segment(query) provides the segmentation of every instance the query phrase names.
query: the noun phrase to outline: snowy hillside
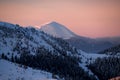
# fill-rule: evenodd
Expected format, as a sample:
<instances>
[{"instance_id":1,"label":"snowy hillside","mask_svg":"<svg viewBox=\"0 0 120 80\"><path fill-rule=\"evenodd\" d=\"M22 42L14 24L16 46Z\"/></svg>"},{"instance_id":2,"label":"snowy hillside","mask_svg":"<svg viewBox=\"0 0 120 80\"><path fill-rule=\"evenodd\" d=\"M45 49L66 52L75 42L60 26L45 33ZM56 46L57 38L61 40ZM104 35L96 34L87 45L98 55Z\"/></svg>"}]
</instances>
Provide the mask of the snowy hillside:
<instances>
[{"instance_id":1,"label":"snowy hillside","mask_svg":"<svg viewBox=\"0 0 120 80\"><path fill-rule=\"evenodd\" d=\"M84 71L79 64L81 59L80 56L81 55L75 47L73 47L63 40L59 38L55 38L37 29L30 27L21 27L20 25L16 24L12 24L4 22L0 22L0 57L6 60L24 65L37 69L47 71L59 76L63 76L61 77L66 79L65 80L69 79L73 79L78 80L76 79L84 78L86 79L91 78L90 80L92 80L91 75ZM10 74L9 71L8 73ZM82 75L84 76L79 76ZM87 77L84 77L85 76ZM94 79L94 76L93 77Z\"/></svg>"},{"instance_id":2,"label":"snowy hillside","mask_svg":"<svg viewBox=\"0 0 120 80\"><path fill-rule=\"evenodd\" d=\"M45 32L46 33L51 35L57 37L65 39L70 39L70 38L75 36L75 34L64 26L64 25L58 23L53 21L54 22L52 22L42 25L40 30Z\"/></svg>"},{"instance_id":3,"label":"snowy hillside","mask_svg":"<svg viewBox=\"0 0 120 80\"><path fill-rule=\"evenodd\" d=\"M2 59L0 59L0 80L49 80L53 79L52 76L52 73L44 72L46 71L37 70L27 67L26 68L22 65L13 63ZM58 80L56 79L54 79L54 80Z\"/></svg>"},{"instance_id":4,"label":"snowy hillside","mask_svg":"<svg viewBox=\"0 0 120 80\"><path fill-rule=\"evenodd\" d=\"M17 24L12 24L4 22L0 22L0 57L3 59L0 59L0 80L14 80L18 79L27 80L37 80L38 78L41 80L47 79L51 79L53 77L62 78L60 79L69 80L106 80L116 76L119 76L120 69L119 71L118 67L119 69L119 62L120 58L115 56L103 54L99 54L91 53L89 54L81 50L79 50L74 47L73 47L68 43L62 39L58 38L56 38L48 34L47 34L40 30L36 28L30 27L23 27ZM116 52L120 50L118 46L116 50L112 49L111 50L116 53ZM59 23L52 22L51 25L55 25ZM84 44L84 40L88 41L88 38L84 39L82 38ZM101 76L101 72L103 75L104 71L106 75ZM110 72L115 75L112 75L109 72L109 70L114 72ZM118 70L119 72L115 72L117 71ZM25 66L20 66L23 65Z\"/></svg>"},{"instance_id":5,"label":"snowy hillside","mask_svg":"<svg viewBox=\"0 0 120 80\"><path fill-rule=\"evenodd\" d=\"M56 55L60 55L61 53L53 47L59 48L59 50L62 50L69 54L73 54L77 52L70 52L75 48L66 50L66 48L69 48L70 47L67 43L63 41L48 35L37 29L31 27L25 28L21 27L21 26L8 23L4 22L0 22L0 54L5 54L10 59L13 55L13 57L17 56L18 57L21 53L26 52L31 54L34 55L41 49L47 49L45 50L49 51L53 52L54 51ZM62 43L64 42L64 44Z\"/></svg>"}]
</instances>

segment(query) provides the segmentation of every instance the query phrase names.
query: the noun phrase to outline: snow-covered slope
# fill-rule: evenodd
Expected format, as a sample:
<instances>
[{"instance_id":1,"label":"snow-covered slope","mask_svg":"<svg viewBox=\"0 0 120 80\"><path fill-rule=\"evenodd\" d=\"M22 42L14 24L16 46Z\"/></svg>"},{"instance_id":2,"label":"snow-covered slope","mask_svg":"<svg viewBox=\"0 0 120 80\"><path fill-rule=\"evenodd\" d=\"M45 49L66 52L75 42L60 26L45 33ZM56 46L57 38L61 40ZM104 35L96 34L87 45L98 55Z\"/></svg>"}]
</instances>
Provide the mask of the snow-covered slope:
<instances>
[{"instance_id":1,"label":"snow-covered slope","mask_svg":"<svg viewBox=\"0 0 120 80\"><path fill-rule=\"evenodd\" d=\"M57 74L59 73L54 71L51 69L57 68L58 64L56 66L52 66L48 66L51 65L48 63L52 62L51 64L58 62L56 63L58 63L61 61L61 63L65 60L62 59L66 58L71 57L77 57L78 52L77 51L74 47L70 46L68 43L61 39L57 38L55 38L37 29L30 27L21 27L21 26L8 23L4 22L0 22L0 56L4 59L21 64L22 64L42 70L44 70L56 73ZM55 62L54 60L56 57L60 58ZM66 65L68 61L68 65L69 64L69 60L66 60ZM64 64L60 64L61 65L63 65ZM45 58L40 58L43 57ZM62 74L62 69L61 72ZM8 73L10 74L9 71ZM60 60L64 60L62 61ZM48 62L49 61L51 62Z\"/></svg>"},{"instance_id":2,"label":"snow-covered slope","mask_svg":"<svg viewBox=\"0 0 120 80\"><path fill-rule=\"evenodd\" d=\"M2 59L0 59L0 80L49 80L54 79L52 77L52 73L44 72L46 71L36 70L28 67L26 68L22 65L13 63ZM54 80L56 80L55 78Z\"/></svg>"},{"instance_id":3,"label":"snow-covered slope","mask_svg":"<svg viewBox=\"0 0 120 80\"><path fill-rule=\"evenodd\" d=\"M16 57L14 56L19 56L20 54L25 52L26 51L31 54L34 55L39 52L37 51L41 48L51 52L55 51L55 53L56 55L61 54L60 52L56 50L56 48L60 50L64 50L66 53L70 54L74 54L72 51L71 53L69 48L67 51L66 47L67 48L71 47L65 42L61 40L59 40L59 43L57 39L58 38L53 38L53 37L46 34L37 29L30 27L24 28L18 25L16 25L4 22L0 22L0 54L5 54L10 60L11 56Z\"/></svg>"},{"instance_id":4,"label":"snow-covered slope","mask_svg":"<svg viewBox=\"0 0 120 80\"><path fill-rule=\"evenodd\" d=\"M21 67L19 68L17 64L15 67L15 64L9 62L4 60L0 60L0 79L4 80L8 79L15 80L16 78L23 79L25 78L25 80L36 80L39 78L41 80L41 78L47 79L50 76L51 79L51 74L47 76L42 74L40 70L43 70L48 71L55 74L59 76L63 76L63 78L66 78L66 74L70 76L72 80L77 77L79 77L79 79L84 78L84 76L87 76L90 78L89 75L91 76L95 76L96 79L99 79L95 75L87 66L97 58L100 57L104 57L107 55L101 54L88 54L80 50L78 50L74 47L73 47L63 40L59 38L55 38L45 33L38 29L31 27L21 27L21 26L8 23L4 22L0 22L0 54L1 58L14 62L35 68L39 70L34 70L30 68L26 69L24 69ZM59 24L52 21L51 26L54 25ZM85 75L83 76L79 76L82 74L84 74ZM42 76L40 77L38 77L38 74ZM72 34L74 35L75 34L71 32L71 34ZM7 68L6 70L3 68ZM10 68L8 67L9 65L10 67ZM24 75L22 74L25 74L25 77ZM39 71L40 73L37 72ZM35 77L34 75L35 73Z\"/></svg>"},{"instance_id":5,"label":"snow-covered slope","mask_svg":"<svg viewBox=\"0 0 120 80\"><path fill-rule=\"evenodd\" d=\"M64 26L64 25L58 23L53 21L54 22L52 22L42 25L40 30L45 32L46 33L51 35L55 37L63 38L64 39L68 39L75 36L75 34Z\"/></svg>"},{"instance_id":6,"label":"snow-covered slope","mask_svg":"<svg viewBox=\"0 0 120 80\"><path fill-rule=\"evenodd\" d=\"M18 25L10 24L11 23L0 22L0 54L2 58L7 60L21 64L22 64L42 70L50 71L51 72L55 73L59 76L60 76L59 73L61 73L65 78L66 76L66 74L69 75L74 75L73 71L79 78L82 78L84 76L78 76L81 75L83 73L85 74L83 75L89 76L79 65L81 59L81 55L82 53L78 51L75 47L73 47L63 40L58 38L55 38L37 29L31 27L27 28L24 28ZM60 67L61 65L61 69L57 69ZM79 70L78 72L75 70ZM3 73L6 71L2 71ZM10 72L7 73L11 74ZM2 63L0 64L1 66L2 64ZM15 76L14 74L13 78ZM71 77L74 78L74 76ZM67 73L65 74L63 73ZM13 26L10 26L11 25ZM69 67L70 66L72 67Z\"/></svg>"}]
</instances>

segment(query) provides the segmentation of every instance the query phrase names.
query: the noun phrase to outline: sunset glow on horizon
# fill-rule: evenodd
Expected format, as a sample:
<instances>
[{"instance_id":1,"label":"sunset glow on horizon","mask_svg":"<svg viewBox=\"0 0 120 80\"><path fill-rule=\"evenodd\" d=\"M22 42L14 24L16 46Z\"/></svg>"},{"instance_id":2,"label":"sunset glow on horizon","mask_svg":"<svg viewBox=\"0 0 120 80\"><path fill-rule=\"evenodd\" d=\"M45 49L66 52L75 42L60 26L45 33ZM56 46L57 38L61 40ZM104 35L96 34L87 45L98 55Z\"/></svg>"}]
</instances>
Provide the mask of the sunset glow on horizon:
<instances>
[{"instance_id":1,"label":"sunset glow on horizon","mask_svg":"<svg viewBox=\"0 0 120 80\"><path fill-rule=\"evenodd\" d=\"M98 37L107 37L120 36L120 1L116 0L109 0L111 1L105 0L99 0L93 1L95 0L0 0L0 21L4 21L12 23L19 24L23 26L28 26L30 25L35 26L39 26L42 24L47 23L45 22L55 21L66 26L69 29L79 35L84 36L95 38Z\"/></svg>"}]
</instances>

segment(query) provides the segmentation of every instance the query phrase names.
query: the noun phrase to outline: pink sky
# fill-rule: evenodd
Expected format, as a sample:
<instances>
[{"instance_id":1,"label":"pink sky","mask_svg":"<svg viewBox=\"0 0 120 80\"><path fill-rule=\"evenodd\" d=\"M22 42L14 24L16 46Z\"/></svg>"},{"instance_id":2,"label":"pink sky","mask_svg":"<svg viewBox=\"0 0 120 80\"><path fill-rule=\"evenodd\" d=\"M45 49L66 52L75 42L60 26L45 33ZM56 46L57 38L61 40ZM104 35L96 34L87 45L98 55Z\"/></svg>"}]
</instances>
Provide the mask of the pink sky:
<instances>
[{"instance_id":1,"label":"pink sky","mask_svg":"<svg viewBox=\"0 0 120 80\"><path fill-rule=\"evenodd\" d=\"M91 38L100 37L105 37L120 36L120 2L114 2L118 0L114 0L92 0L53 0L0 0L0 21L4 21L8 22L15 23L25 26L31 25L35 26L39 26L44 23L52 21L56 21L64 25L71 30L77 34L82 36L93 37Z\"/></svg>"}]
</instances>

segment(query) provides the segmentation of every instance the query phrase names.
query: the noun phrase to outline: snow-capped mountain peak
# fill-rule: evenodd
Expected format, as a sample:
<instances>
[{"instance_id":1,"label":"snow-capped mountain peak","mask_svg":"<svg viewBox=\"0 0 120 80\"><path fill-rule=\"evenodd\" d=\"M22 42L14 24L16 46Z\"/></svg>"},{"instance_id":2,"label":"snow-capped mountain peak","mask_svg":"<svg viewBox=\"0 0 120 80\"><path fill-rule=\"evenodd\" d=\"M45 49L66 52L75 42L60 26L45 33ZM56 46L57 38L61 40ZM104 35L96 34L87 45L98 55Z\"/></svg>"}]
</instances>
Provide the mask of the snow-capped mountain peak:
<instances>
[{"instance_id":1,"label":"snow-capped mountain peak","mask_svg":"<svg viewBox=\"0 0 120 80\"><path fill-rule=\"evenodd\" d=\"M40 30L45 32L46 33L51 35L55 37L66 39L70 39L70 38L75 36L75 34L64 26L64 25L58 23L54 21L47 23L41 26Z\"/></svg>"}]
</instances>

